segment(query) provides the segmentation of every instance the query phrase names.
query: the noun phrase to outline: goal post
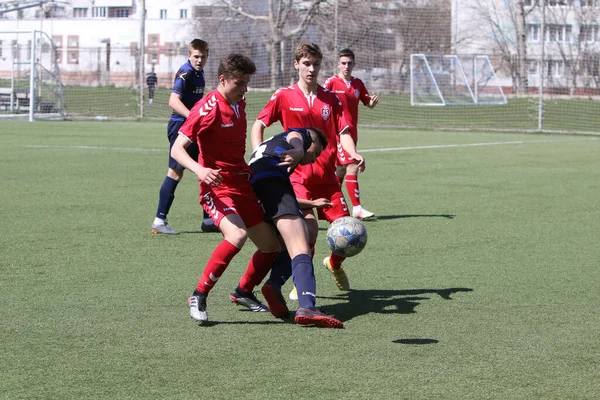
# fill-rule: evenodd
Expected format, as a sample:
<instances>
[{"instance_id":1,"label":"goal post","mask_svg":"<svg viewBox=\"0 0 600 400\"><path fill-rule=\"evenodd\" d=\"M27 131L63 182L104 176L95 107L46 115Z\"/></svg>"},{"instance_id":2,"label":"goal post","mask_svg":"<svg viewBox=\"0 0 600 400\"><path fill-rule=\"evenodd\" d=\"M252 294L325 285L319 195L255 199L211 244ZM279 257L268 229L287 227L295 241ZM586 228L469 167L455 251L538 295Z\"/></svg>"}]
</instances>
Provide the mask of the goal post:
<instances>
[{"instance_id":1,"label":"goal post","mask_svg":"<svg viewBox=\"0 0 600 400\"><path fill-rule=\"evenodd\" d=\"M489 58L484 56L432 55L418 54L411 54L410 65L410 72L411 106L480 105L495 105L508 104L506 99Z\"/></svg>"},{"instance_id":2,"label":"goal post","mask_svg":"<svg viewBox=\"0 0 600 400\"><path fill-rule=\"evenodd\" d=\"M0 31L0 118L21 118L26 117L31 122L37 119L64 119L67 115L64 92L59 69L55 59L57 51L50 37L42 31L32 30L34 31Z\"/></svg>"}]
</instances>

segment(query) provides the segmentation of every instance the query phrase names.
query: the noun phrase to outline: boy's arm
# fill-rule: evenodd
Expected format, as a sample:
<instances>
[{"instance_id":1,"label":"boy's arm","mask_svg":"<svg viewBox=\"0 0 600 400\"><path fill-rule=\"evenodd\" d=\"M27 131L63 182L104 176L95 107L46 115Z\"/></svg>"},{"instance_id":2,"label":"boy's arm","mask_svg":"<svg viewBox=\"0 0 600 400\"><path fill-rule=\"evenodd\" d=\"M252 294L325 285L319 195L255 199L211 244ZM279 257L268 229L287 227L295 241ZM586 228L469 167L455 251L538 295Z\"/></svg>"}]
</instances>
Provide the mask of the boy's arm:
<instances>
[{"instance_id":1,"label":"boy's arm","mask_svg":"<svg viewBox=\"0 0 600 400\"><path fill-rule=\"evenodd\" d=\"M179 134L174 143L171 150L171 157L174 159L185 168L193 172L203 182L212 186L217 186L222 182L222 177L218 171L221 171L203 167L196 161L190 157L186 150L191 143L190 139L186 136L182 134Z\"/></svg>"},{"instance_id":2,"label":"boy's arm","mask_svg":"<svg viewBox=\"0 0 600 400\"><path fill-rule=\"evenodd\" d=\"M258 145L264 141L264 132L266 127L263 123L258 120L256 120L252 128L251 133L251 141L253 151Z\"/></svg>"},{"instance_id":3,"label":"boy's arm","mask_svg":"<svg viewBox=\"0 0 600 400\"><path fill-rule=\"evenodd\" d=\"M371 94L369 104L368 102L367 107L371 108L372 109L380 102L380 98L376 95L372 95Z\"/></svg>"},{"instance_id":4,"label":"boy's arm","mask_svg":"<svg viewBox=\"0 0 600 400\"><path fill-rule=\"evenodd\" d=\"M311 200L301 199L297 199L299 205L301 209L312 208L319 208L330 207L333 205L328 199L322 198L318 198L320 199Z\"/></svg>"},{"instance_id":5,"label":"boy's arm","mask_svg":"<svg viewBox=\"0 0 600 400\"><path fill-rule=\"evenodd\" d=\"M189 115L190 110L182 103L181 99L181 95L174 92L171 92L168 104L176 113L187 119Z\"/></svg>"},{"instance_id":6,"label":"boy's arm","mask_svg":"<svg viewBox=\"0 0 600 400\"><path fill-rule=\"evenodd\" d=\"M357 153L356 148L354 141L346 128L340 135L340 142L343 148L354 160L358 161L359 171L362 172L365 170L366 166L365 160L361 155Z\"/></svg>"}]
</instances>

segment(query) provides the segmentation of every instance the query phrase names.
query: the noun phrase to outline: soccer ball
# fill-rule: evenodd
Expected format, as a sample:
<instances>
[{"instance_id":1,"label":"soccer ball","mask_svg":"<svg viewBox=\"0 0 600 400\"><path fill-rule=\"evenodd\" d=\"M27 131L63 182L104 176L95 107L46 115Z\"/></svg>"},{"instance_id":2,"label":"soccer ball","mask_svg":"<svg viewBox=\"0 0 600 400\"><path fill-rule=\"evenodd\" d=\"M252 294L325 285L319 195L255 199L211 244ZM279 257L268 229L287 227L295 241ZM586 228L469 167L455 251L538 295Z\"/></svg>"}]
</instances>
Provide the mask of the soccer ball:
<instances>
[{"instance_id":1,"label":"soccer ball","mask_svg":"<svg viewBox=\"0 0 600 400\"><path fill-rule=\"evenodd\" d=\"M327 243L334 254L344 257L351 257L357 255L363 250L367 243L368 234L365 225L359 220L353 217L348 216L339 218L332 222L327 231Z\"/></svg>"}]
</instances>

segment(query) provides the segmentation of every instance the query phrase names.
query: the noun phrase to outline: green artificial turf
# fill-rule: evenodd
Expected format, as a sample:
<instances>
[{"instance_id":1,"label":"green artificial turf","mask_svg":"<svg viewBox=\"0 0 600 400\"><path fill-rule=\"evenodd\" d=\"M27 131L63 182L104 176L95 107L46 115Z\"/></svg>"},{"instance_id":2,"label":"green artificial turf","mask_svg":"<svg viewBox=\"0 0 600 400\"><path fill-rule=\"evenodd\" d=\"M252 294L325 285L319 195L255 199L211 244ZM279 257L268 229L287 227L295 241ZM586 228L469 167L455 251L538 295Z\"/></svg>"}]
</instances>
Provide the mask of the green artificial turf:
<instances>
[{"instance_id":1,"label":"green artificial turf","mask_svg":"<svg viewBox=\"0 0 600 400\"><path fill-rule=\"evenodd\" d=\"M327 224L322 223L315 258L318 304L345 322L345 330L305 328L264 313L250 313L229 302L227 295L237 284L255 247L250 243L238 254L207 300L211 326L199 326L188 317L187 299L220 235L201 233L196 179L187 171L168 219L180 236L157 236L150 233L161 183L167 171L166 123L104 122L0 122L0 200L3 231L0 237L0 398L7 399L519 399L590 399L600 397L599 245L600 143L597 137L500 133L361 129L359 147L367 160L367 170L359 179L363 204L380 218L366 223L370 239L364 252L344 262L353 290L341 293L320 261L328 255L324 237Z\"/></svg>"}]
</instances>

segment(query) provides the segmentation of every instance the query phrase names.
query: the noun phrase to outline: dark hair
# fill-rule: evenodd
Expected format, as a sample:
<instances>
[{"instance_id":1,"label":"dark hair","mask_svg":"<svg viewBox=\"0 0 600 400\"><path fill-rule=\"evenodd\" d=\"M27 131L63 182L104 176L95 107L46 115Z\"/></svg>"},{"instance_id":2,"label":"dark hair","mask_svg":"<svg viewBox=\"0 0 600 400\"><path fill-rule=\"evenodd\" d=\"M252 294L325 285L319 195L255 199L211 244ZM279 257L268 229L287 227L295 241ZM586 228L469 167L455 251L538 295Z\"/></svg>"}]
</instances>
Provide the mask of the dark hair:
<instances>
[{"instance_id":1,"label":"dark hair","mask_svg":"<svg viewBox=\"0 0 600 400\"><path fill-rule=\"evenodd\" d=\"M317 44L309 42L302 42L295 48L295 60L298 61L304 57L308 57L311 56L319 60L323 60L323 54Z\"/></svg>"},{"instance_id":2,"label":"dark hair","mask_svg":"<svg viewBox=\"0 0 600 400\"><path fill-rule=\"evenodd\" d=\"M192 50L195 50L205 51L208 53L209 48L208 47L208 43L205 41L197 38L195 39L194 39L189 43L188 50L191 54Z\"/></svg>"},{"instance_id":3,"label":"dark hair","mask_svg":"<svg viewBox=\"0 0 600 400\"><path fill-rule=\"evenodd\" d=\"M355 60L355 56L354 52L350 49L349 48L345 48L340 51L338 55L338 59L342 57L348 57L352 58L353 62Z\"/></svg>"},{"instance_id":4,"label":"dark hair","mask_svg":"<svg viewBox=\"0 0 600 400\"><path fill-rule=\"evenodd\" d=\"M221 59L218 69L218 74L219 76L223 75L225 79L238 78L247 75L253 75L256 71L256 67L253 61L245 55L237 53L231 53Z\"/></svg>"},{"instance_id":5,"label":"dark hair","mask_svg":"<svg viewBox=\"0 0 600 400\"><path fill-rule=\"evenodd\" d=\"M306 127L307 130L315 132L316 135L322 145L323 150L326 146L327 146L328 142L326 137L323 132L319 129L314 127Z\"/></svg>"}]
</instances>

